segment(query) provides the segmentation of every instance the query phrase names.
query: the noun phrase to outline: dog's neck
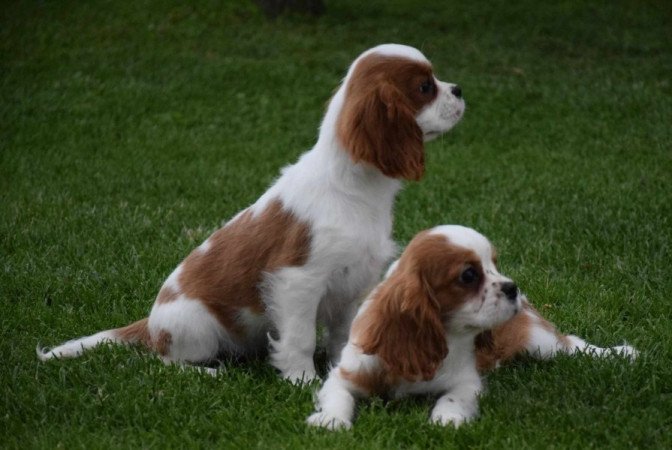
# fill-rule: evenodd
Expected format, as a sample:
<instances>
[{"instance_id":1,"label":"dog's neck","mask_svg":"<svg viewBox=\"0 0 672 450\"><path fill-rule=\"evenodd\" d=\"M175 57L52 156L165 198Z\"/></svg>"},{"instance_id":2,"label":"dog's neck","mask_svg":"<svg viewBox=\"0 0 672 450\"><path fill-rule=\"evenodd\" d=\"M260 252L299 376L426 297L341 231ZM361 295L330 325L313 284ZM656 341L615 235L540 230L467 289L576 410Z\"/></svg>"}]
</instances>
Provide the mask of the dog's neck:
<instances>
[{"instance_id":1,"label":"dog's neck","mask_svg":"<svg viewBox=\"0 0 672 450\"><path fill-rule=\"evenodd\" d=\"M475 357L475 339L478 333L476 332L466 332L454 333L449 332L447 335L448 350L449 348L448 356L451 365L459 366L468 365L473 365Z\"/></svg>"}]
</instances>

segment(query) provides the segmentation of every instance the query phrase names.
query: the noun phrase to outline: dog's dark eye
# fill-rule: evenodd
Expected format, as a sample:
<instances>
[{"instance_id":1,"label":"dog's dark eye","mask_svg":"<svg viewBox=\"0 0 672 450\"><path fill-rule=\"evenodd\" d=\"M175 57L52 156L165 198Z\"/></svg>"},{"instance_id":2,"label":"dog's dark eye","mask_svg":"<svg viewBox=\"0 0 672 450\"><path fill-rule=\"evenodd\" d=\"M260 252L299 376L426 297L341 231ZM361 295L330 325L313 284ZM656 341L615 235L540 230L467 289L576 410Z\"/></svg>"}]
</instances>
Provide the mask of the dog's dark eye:
<instances>
[{"instance_id":1,"label":"dog's dark eye","mask_svg":"<svg viewBox=\"0 0 672 450\"><path fill-rule=\"evenodd\" d=\"M469 267L463 271L459 279L462 284L469 285L473 284L479 280L479 275L477 271L473 267Z\"/></svg>"},{"instance_id":2,"label":"dog's dark eye","mask_svg":"<svg viewBox=\"0 0 672 450\"><path fill-rule=\"evenodd\" d=\"M420 85L420 89L421 93L426 94L432 92L434 88L434 84L432 80L426 80Z\"/></svg>"}]
</instances>

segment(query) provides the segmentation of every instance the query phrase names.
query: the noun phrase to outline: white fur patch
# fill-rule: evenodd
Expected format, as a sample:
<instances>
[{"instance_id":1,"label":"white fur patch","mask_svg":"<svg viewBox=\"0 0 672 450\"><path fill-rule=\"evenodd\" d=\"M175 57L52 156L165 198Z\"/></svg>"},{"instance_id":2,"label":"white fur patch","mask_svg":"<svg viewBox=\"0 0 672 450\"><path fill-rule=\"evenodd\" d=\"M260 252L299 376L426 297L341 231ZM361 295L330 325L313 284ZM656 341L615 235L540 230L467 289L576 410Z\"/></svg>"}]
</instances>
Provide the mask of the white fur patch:
<instances>
[{"instance_id":1,"label":"white fur patch","mask_svg":"<svg viewBox=\"0 0 672 450\"><path fill-rule=\"evenodd\" d=\"M205 362L215 359L220 351L227 350L235 352L241 350L226 330L209 310L199 301L180 295L176 300L164 303L155 304L149 317L148 326L152 339L156 339L162 331L170 334L170 341L169 352L165 357L172 361Z\"/></svg>"}]
</instances>

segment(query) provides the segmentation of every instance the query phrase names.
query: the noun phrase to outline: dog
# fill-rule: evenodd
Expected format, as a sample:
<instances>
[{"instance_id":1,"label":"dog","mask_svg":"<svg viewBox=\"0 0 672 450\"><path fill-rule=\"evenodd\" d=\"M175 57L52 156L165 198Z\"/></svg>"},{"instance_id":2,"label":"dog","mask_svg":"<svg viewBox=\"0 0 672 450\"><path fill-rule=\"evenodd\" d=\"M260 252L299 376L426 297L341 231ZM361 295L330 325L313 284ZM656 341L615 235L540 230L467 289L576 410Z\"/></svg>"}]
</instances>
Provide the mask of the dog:
<instances>
[{"instance_id":1,"label":"dog","mask_svg":"<svg viewBox=\"0 0 672 450\"><path fill-rule=\"evenodd\" d=\"M550 358L559 353L571 354L581 352L599 356L617 354L634 358L638 352L628 345L604 349L594 346L575 336L562 335L532 307L514 282L498 271L495 250L487 238L472 229L454 225L443 225L420 233L410 243L397 262L392 264L385 279L371 292L358 311L340 361L331 371L316 397L316 411L306 419L308 424L334 430L351 428L356 398L387 394L398 397L410 394L436 394L440 396L430 415L432 423L458 426L476 417L478 412L478 396L482 389L481 374L525 351L539 358Z\"/></svg>"},{"instance_id":2,"label":"dog","mask_svg":"<svg viewBox=\"0 0 672 450\"><path fill-rule=\"evenodd\" d=\"M157 353L166 363L205 364L223 355L255 355L270 350L270 361L283 377L294 382L309 381L316 377L313 357L316 345L316 323L323 323L328 334L327 350L332 361L338 360L359 301L377 282L397 249L391 238L394 199L404 180L420 180L425 170L424 143L450 130L463 116L465 105L459 85L438 81L427 58L418 49L398 44L384 44L365 51L351 65L343 81L330 102L320 128L317 144L294 164L283 169L281 175L255 203L239 213L188 255L166 279L147 318L125 326L63 343L49 350L37 349L39 359L75 357L87 349L106 342L123 344L142 343Z\"/></svg>"}]
</instances>

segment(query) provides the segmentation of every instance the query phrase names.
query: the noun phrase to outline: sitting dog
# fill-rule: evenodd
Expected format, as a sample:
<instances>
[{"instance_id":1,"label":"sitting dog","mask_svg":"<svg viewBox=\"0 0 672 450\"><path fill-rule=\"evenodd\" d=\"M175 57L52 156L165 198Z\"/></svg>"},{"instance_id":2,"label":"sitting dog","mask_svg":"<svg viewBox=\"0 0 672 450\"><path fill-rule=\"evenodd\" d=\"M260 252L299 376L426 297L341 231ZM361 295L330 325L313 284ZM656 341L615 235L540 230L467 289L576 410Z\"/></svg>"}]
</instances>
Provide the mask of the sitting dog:
<instances>
[{"instance_id":1,"label":"sitting dog","mask_svg":"<svg viewBox=\"0 0 672 450\"><path fill-rule=\"evenodd\" d=\"M37 349L38 358L73 357L102 342L141 343L156 351L165 362L204 364L223 355L255 355L270 347L272 364L292 382L316 378L313 356L316 344L316 322L324 323L329 334L328 351L333 362L338 360L359 301L379 280L386 264L395 256L396 247L391 238L393 202L404 180L419 180L425 171L424 142L450 130L462 117L465 106L458 86L437 80L430 63L419 50L402 45L388 44L369 49L356 59L329 104L315 146L287 168L259 200L233 218L198 247L169 275L159 292L149 316L127 326L69 341L50 350Z\"/></svg>"},{"instance_id":2,"label":"sitting dog","mask_svg":"<svg viewBox=\"0 0 672 450\"><path fill-rule=\"evenodd\" d=\"M412 240L397 262L390 267L386 279L379 284L362 304L351 327L349 339L338 365L332 369L317 396L316 412L307 419L308 424L332 429L351 428L356 398L380 394L390 394L395 397L411 394L436 394L441 395L431 414L431 421L442 425L451 424L457 426L476 417L478 410L478 396L482 389L480 372L494 367L524 351L541 358L549 358L560 352L568 353L585 352L598 356L617 354L634 357L637 353L629 345L605 349L593 346L578 337L561 335L550 323L543 319L521 294L516 284L497 270L495 249L484 236L471 229L459 226L440 226L419 234Z\"/></svg>"}]
</instances>

